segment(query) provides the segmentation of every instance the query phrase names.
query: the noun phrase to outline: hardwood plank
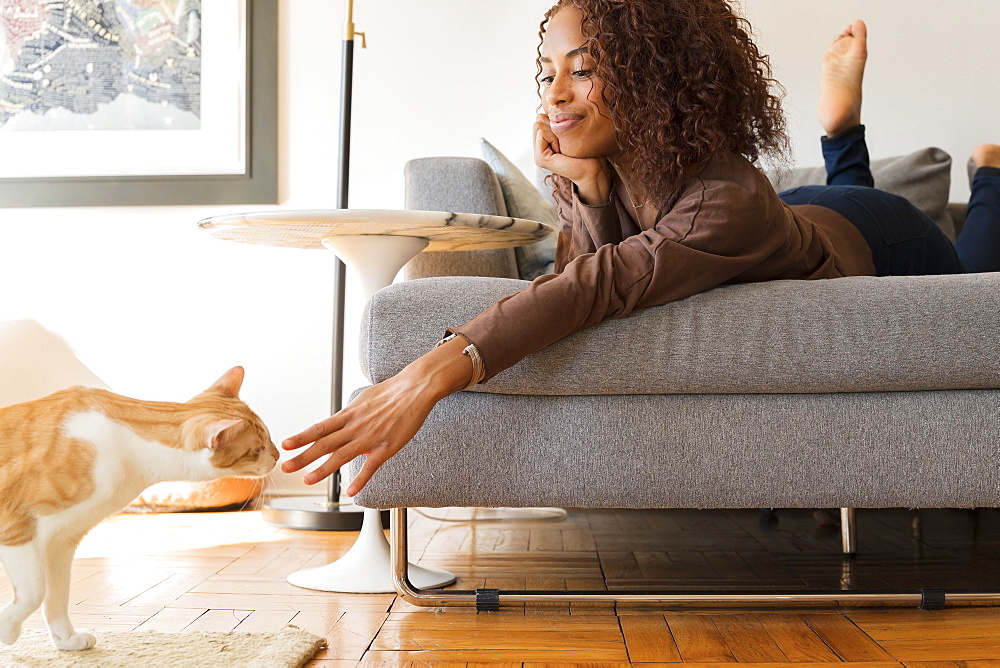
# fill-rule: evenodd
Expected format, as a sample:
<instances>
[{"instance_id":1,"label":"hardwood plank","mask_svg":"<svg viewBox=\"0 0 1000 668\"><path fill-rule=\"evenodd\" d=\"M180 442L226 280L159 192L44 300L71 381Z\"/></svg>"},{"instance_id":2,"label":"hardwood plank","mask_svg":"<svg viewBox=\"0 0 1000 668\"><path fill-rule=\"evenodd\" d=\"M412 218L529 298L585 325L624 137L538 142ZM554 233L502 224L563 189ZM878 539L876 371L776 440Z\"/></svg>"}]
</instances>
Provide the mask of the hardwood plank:
<instances>
[{"instance_id":1,"label":"hardwood plank","mask_svg":"<svg viewBox=\"0 0 1000 668\"><path fill-rule=\"evenodd\" d=\"M86 606L72 606L69 611L70 617L78 628L90 630L101 630L130 631L136 628L158 613L156 608L133 608L125 609L115 606L84 605Z\"/></svg>"},{"instance_id":2,"label":"hardwood plank","mask_svg":"<svg viewBox=\"0 0 1000 668\"><path fill-rule=\"evenodd\" d=\"M563 549L567 551L574 551L583 552L596 551L596 546L594 542L592 532L588 529L580 529L576 530L563 530L562 535Z\"/></svg>"},{"instance_id":3,"label":"hardwood plank","mask_svg":"<svg viewBox=\"0 0 1000 668\"><path fill-rule=\"evenodd\" d=\"M255 596L246 594L215 593L211 594L187 593L179 597L168 606L172 608L177 608L281 610L289 609L313 612L354 611L387 612L395 597L391 595L366 595L365 597L331 594L327 597L317 597L303 594Z\"/></svg>"},{"instance_id":4,"label":"hardwood plank","mask_svg":"<svg viewBox=\"0 0 1000 668\"><path fill-rule=\"evenodd\" d=\"M656 552L644 551L635 551L633 555L643 579L646 580L667 579L676 577L677 570L673 562L667 552L663 551Z\"/></svg>"},{"instance_id":5,"label":"hardwood plank","mask_svg":"<svg viewBox=\"0 0 1000 668\"><path fill-rule=\"evenodd\" d=\"M716 615L712 617L716 627L724 638L729 650L738 662L748 663L783 662L789 660L755 616L744 614L738 615Z\"/></svg>"},{"instance_id":6,"label":"hardwood plank","mask_svg":"<svg viewBox=\"0 0 1000 668\"><path fill-rule=\"evenodd\" d=\"M667 623L663 615L636 615L620 618L620 624L630 661L634 663L641 662L681 662L681 656Z\"/></svg>"},{"instance_id":7,"label":"hardwood plank","mask_svg":"<svg viewBox=\"0 0 1000 668\"><path fill-rule=\"evenodd\" d=\"M462 614L444 615L425 615L406 613L391 613L383 625L382 630L425 630L446 629L493 630L512 633L529 628L533 630L558 632L566 627L586 631L615 632L619 630L618 621L601 616L580 616L569 619L564 615L553 614L532 616L529 620L524 615L502 611L498 613L478 614L466 609Z\"/></svg>"},{"instance_id":8,"label":"hardwood plank","mask_svg":"<svg viewBox=\"0 0 1000 668\"><path fill-rule=\"evenodd\" d=\"M628 668L634 664L619 662L592 662L584 664L579 663L557 662L527 662L523 664L523 668ZM486 664L491 666L495 664Z\"/></svg>"},{"instance_id":9,"label":"hardwood plank","mask_svg":"<svg viewBox=\"0 0 1000 668\"><path fill-rule=\"evenodd\" d=\"M514 649L462 650L449 651L441 650L396 651L388 650L373 650L365 653L363 661L424 661L436 666L438 661L449 662L532 662L569 662L586 665L598 662L627 662L627 656L623 647L597 651L593 649L580 650L576 649L538 650Z\"/></svg>"},{"instance_id":10,"label":"hardwood plank","mask_svg":"<svg viewBox=\"0 0 1000 668\"><path fill-rule=\"evenodd\" d=\"M530 622L526 622L517 632L493 629L407 629L403 631L387 628L380 630L371 645L371 650L387 650L398 649L410 651L430 649L451 650L495 649L515 648L527 650L563 648L577 650L589 649L602 650L612 646L624 646L620 630L616 628L612 631L566 628L548 631L531 629Z\"/></svg>"},{"instance_id":11,"label":"hardwood plank","mask_svg":"<svg viewBox=\"0 0 1000 668\"><path fill-rule=\"evenodd\" d=\"M291 623L297 612L285 610L280 611L254 610L251 614L246 617L242 621L235 629L240 632L253 633L261 632L263 633L272 632L278 632Z\"/></svg>"},{"instance_id":12,"label":"hardwood plank","mask_svg":"<svg viewBox=\"0 0 1000 668\"><path fill-rule=\"evenodd\" d=\"M665 618L683 661L690 663L719 662L726 663L737 662L711 617L699 615L688 615L680 613L667 613Z\"/></svg>"},{"instance_id":13,"label":"hardwood plank","mask_svg":"<svg viewBox=\"0 0 1000 668\"><path fill-rule=\"evenodd\" d=\"M530 531L529 546L529 551L554 551L559 552L563 551L563 547L562 532L556 529L548 528L543 529L534 529Z\"/></svg>"},{"instance_id":14,"label":"hardwood plank","mask_svg":"<svg viewBox=\"0 0 1000 668\"><path fill-rule=\"evenodd\" d=\"M524 529L509 529L501 533L493 549L497 552L528 552L530 541L530 530Z\"/></svg>"},{"instance_id":15,"label":"hardwood plank","mask_svg":"<svg viewBox=\"0 0 1000 668\"><path fill-rule=\"evenodd\" d=\"M846 615L875 640L905 640L991 637L1000 639L1000 608L967 609L957 608L933 611L913 610L898 610L891 613L864 611L852 611Z\"/></svg>"},{"instance_id":16,"label":"hardwood plank","mask_svg":"<svg viewBox=\"0 0 1000 668\"><path fill-rule=\"evenodd\" d=\"M162 569L137 569L129 572L114 571L110 570L86 580L84 586L73 586L71 590L71 600L83 604L90 602L98 602L121 605L139 596L145 592L159 585L171 577L175 571Z\"/></svg>"},{"instance_id":17,"label":"hardwood plank","mask_svg":"<svg viewBox=\"0 0 1000 668\"><path fill-rule=\"evenodd\" d=\"M200 569L184 569L174 573L162 581L128 600L122 602L122 605L130 607L145 607L150 606L165 607L212 575L215 571L211 569L198 568Z\"/></svg>"},{"instance_id":18,"label":"hardwood plank","mask_svg":"<svg viewBox=\"0 0 1000 668\"><path fill-rule=\"evenodd\" d=\"M965 639L899 640L882 641L882 644L891 655L900 661L985 660L995 660L1000 659L1000 642L995 638L969 638Z\"/></svg>"},{"instance_id":19,"label":"hardwood plank","mask_svg":"<svg viewBox=\"0 0 1000 668\"><path fill-rule=\"evenodd\" d=\"M136 630L149 631L157 631L167 633L178 633L195 621L200 616L206 613L208 609L180 608L165 608L138 626Z\"/></svg>"},{"instance_id":20,"label":"hardwood plank","mask_svg":"<svg viewBox=\"0 0 1000 668\"><path fill-rule=\"evenodd\" d=\"M388 617L388 613L345 612L330 628L327 633L322 636L327 639L328 647L317 654L317 658L328 658L361 660L367 650L378 633L381 626Z\"/></svg>"},{"instance_id":21,"label":"hardwood plank","mask_svg":"<svg viewBox=\"0 0 1000 668\"><path fill-rule=\"evenodd\" d=\"M288 552L288 548L282 545L260 544L253 547L230 564L219 571L219 575L254 574L272 564L273 561Z\"/></svg>"},{"instance_id":22,"label":"hardwood plank","mask_svg":"<svg viewBox=\"0 0 1000 668\"><path fill-rule=\"evenodd\" d=\"M266 579L256 575L213 575L190 587L189 592L200 594L243 594L249 596L257 595L298 596L314 599L322 598L329 599L332 593L297 587L288 583L285 579Z\"/></svg>"},{"instance_id":23,"label":"hardwood plank","mask_svg":"<svg viewBox=\"0 0 1000 668\"><path fill-rule=\"evenodd\" d=\"M757 617L770 636L785 655L789 661L798 662L836 662L840 659L833 650L815 634L813 630L801 616L788 614L758 614Z\"/></svg>"},{"instance_id":24,"label":"hardwood plank","mask_svg":"<svg viewBox=\"0 0 1000 668\"><path fill-rule=\"evenodd\" d=\"M813 631L845 661L878 661L891 660L895 658L847 618L839 614L809 616L804 618Z\"/></svg>"},{"instance_id":25,"label":"hardwood plank","mask_svg":"<svg viewBox=\"0 0 1000 668\"><path fill-rule=\"evenodd\" d=\"M605 578L609 583L616 580L632 578L637 579L643 579L642 573L634 555L633 551L599 551L601 569Z\"/></svg>"},{"instance_id":26,"label":"hardwood plank","mask_svg":"<svg viewBox=\"0 0 1000 668\"><path fill-rule=\"evenodd\" d=\"M253 612L249 610L209 610L202 615L184 629L184 631L219 632L231 632Z\"/></svg>"},{"instance_id":27,"label":"hardwood plank","mask_svg":"<svg viewBox=\"0 0 1000 668\"><path fill-rule=\"evenodd\" d=\"M747 664L755 668L901 668L902 664L895 661L889 662L820 662L816 663L788 662L757 663ZM681 665L685 666L695 666L699 668L733 668L734 664L727 662L701 662ZM678 664L660 663L637 664L642 668L680 668Z\"/></svg>"}]
</instances>

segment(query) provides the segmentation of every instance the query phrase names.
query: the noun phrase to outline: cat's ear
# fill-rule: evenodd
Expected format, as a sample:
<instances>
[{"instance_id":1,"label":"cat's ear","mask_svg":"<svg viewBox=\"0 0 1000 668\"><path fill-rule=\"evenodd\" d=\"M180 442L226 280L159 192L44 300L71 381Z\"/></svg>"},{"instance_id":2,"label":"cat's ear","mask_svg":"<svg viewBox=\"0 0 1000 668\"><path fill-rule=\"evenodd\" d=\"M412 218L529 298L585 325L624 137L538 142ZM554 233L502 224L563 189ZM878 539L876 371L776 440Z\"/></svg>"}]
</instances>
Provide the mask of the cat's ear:
<instances>
[{"instance_id":1,"label":"cat's ear","mask_svg":"<svg viewBox=\"0 0 1000 668\"><path fill-rule=\"evenodd\" d=\"M213 450L217 448L238 431L237 427L243 424L243 420L235 419L219 419L208 424L205 431L205 446Z\"/></svg>"},{"instance_id":2,"label":"cat's ear","mask_svg":"<svg viewBox=\"0 0 1000 668\"><path fill-rule=\"evenodd\" d=\"M216 381L208 391L220 393L228 397L237 398L245 375L244 369L240 366L236 366L225 373L220 379Z\"/></svg>"}]
</instances>

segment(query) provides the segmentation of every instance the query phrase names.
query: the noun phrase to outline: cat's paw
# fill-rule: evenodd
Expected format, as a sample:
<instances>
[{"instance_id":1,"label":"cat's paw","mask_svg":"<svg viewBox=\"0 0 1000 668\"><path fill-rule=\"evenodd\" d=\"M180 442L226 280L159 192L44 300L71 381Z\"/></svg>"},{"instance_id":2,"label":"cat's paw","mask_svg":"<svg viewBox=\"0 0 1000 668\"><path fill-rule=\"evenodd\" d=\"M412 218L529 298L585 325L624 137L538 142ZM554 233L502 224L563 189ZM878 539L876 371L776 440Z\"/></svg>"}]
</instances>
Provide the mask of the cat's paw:
<instances>
[{"instance_id":1,"label":"cat's paw","mask_svg":"<svg viewBox=\"0 0 1000 668\"><path fill-rule=\"evenodd\" d=\"M96 645L96 639L92 634L85 632L78 632L64 639L53 636L52 640L57 649L68 651L77 651L89 649Z\"/></svg>"},{"instance_id":2,"label":"cat's paw","mask_svg":"<svg viewBox=\"0 0 1000 668\"><path fill-rule=\"evenodd\" d=\"M19 638L21 631L21 624L13 624L8 621L0 619L0 642L7 645L11 645Z\"/></svg>"}]
</instances>

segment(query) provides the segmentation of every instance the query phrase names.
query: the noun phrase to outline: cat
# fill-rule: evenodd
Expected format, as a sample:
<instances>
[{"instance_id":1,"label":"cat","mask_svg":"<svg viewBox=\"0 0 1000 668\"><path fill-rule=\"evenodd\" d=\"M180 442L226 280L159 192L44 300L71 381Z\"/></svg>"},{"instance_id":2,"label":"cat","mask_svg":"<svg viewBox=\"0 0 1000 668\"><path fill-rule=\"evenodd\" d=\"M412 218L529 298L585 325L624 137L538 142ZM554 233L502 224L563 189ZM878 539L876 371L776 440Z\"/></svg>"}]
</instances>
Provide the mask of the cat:
<instances>
[{"instance_id":1,"label":"cat","mask_svg":"<svg viewBox=\"0 0 1000 668\"><path fill-rule=\"evenodd\" d=\"M75 549L86 533L108 515L123 508L151 484L170 480L204 481L226 476L265 476L277 463L278 453L263 422L237 397L245 375L242 367L232 368L207 390L183 404L134 400L100 389L73 387L36 400L0 408L0 557L14 591L14 599L0 611L0 642L11 645L20 635L22 622L44 602L43 612L53 644L60 650L83 650L95 646L95 636L75 630L68 616L70 572Z\"/></svg>"}]
</instances>

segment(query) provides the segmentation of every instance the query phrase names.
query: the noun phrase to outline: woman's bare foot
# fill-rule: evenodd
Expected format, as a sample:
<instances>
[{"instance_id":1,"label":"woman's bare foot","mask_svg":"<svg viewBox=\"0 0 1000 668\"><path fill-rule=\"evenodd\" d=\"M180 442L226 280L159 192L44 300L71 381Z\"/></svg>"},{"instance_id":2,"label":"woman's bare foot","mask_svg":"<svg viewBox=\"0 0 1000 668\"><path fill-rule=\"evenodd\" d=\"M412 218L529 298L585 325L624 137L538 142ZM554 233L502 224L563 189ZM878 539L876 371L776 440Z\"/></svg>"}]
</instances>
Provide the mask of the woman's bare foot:
<instances>
[{"instance_id":1,"label":"woman's bare foot","mask_svg":"<svg viewBox=\"0 0 1000 668\"><path fill-rule=\"evenodd\" d=\"M978 145L973 151L971 157L977 169L981 167L987 167L1000 168L1000 145L990 144Z\"/></svg>"},{"instance_id":2,"label":"woman's bare foot","mask_svg":"<svg viewBox=\"0 0 1000 668\"><path fill-rule=\"evenodd\" d=\"M862 83L867 56L867 26L862 20L856 20L843 31L831 44L824 53L822 60L821 91L818 109L818 118L828 137L833 137L861 123Z\"/></svg>"}]
</instances>

